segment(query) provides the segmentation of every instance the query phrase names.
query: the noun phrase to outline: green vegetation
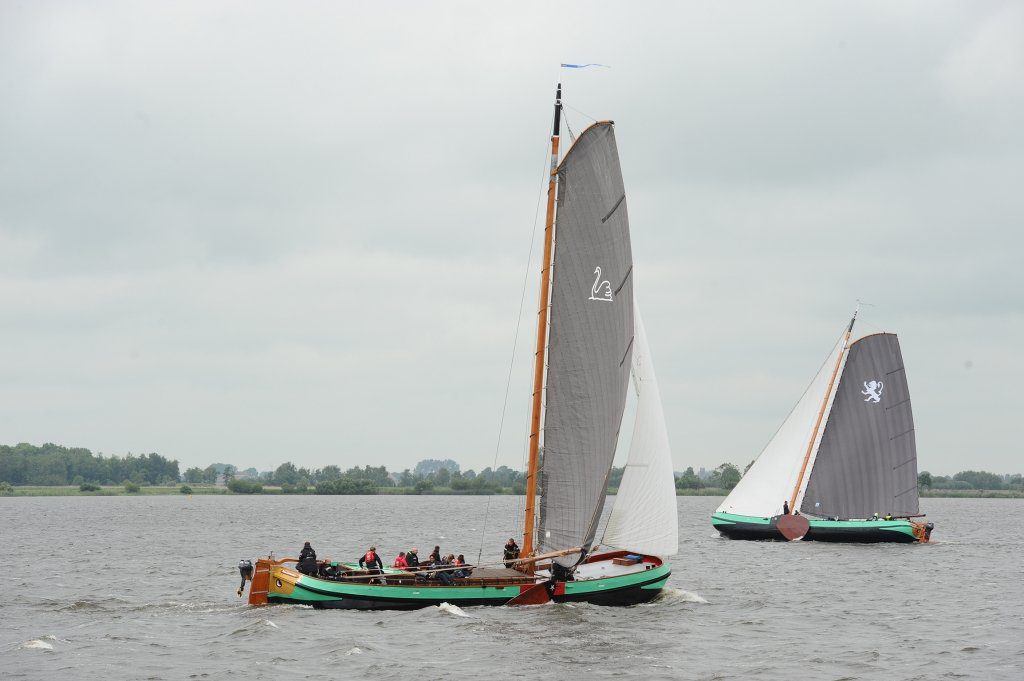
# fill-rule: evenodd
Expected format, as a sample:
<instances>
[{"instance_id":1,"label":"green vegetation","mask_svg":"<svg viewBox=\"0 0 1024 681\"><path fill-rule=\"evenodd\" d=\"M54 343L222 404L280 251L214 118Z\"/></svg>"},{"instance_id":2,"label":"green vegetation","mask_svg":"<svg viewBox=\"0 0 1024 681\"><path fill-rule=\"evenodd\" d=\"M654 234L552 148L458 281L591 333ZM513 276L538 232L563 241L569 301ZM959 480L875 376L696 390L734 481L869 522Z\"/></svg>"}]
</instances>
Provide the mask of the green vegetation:
<instances>
[{"instance_id":1,"label":"green vegetation","mask_svg":"<svg viewBox=\"0 0 1024 681\"><path fill-rule=\"evenodd\" d=\"M985 471L960 471L952 476L936 476L927 471L921 472L918 476L918 486L922 496L998 496L1006 498L1016 498L1024 496L1024 479L1021 474L1001 475ZM989 494L993 492L1006 492L1006 494ZM983 491L987 494L978 494Z\"/></svg>"},{"instance_id":2,"label":"green vegetation","mask_svg":"<svg viewBox=\"0 0 1024 681\"><path fill-rule=\"evenodd\" d=\"M320 482L315 485L315 494L330 495L346 495L375 494L377 490L377 486L370 480L343 477L337 479Z\"/></svg>"},{"instance_id":3,"label":"green vegetation","mask_svg":"<svg viewBox=\"0 0 1024 681\"><path fill-rule=\"evenodd\" d=\"M260 483L250 480L234 479L227 483L227 488L232 492L238 494L259 494L263 492L263 487Z\"/></svg>"},{"instance_id":4,"label":"green vegetation","mask_svg":"<svg viewBox=\"0 0 1024 681\"><path fill-rule=\"evenodd\" d=\"M727 494L739 481L742 475L734 464L723 463L703 479L695 473L693 467L689 467L680 475L676 477L677 494L686 495L705 495L710 496L720 494Z\"/></svg>"},{"instance_id":5,"label":"green vegetation","mask_svg":"<svg viewBox=\"0 0 1024 681\"><path fill-rule=\"evenodd\" d=\"M179 466L177 461L172 461L154 453L136 456L129 454L125 457L94 455L86 448L68 448L48 443L38 447L22 443L14 446L0 445L0 480L16 486L25 485L58 486L88 483L112 485L127 480L138 485L176 484L179 480Z\"/></svg>"},{"instance_id":6,"label":"green vegetation","mask_svg":"<svg viewBox=\"0 0 1024 681\"><path fill-rule=\"evenodd\" d=\"M116 456L93 455L89 450L46 444L38 447L24 443L13 446L0 445L0 496L90 496L174 494L313 494L336 495L396 494L418 495L519 494L525 493L526 473L504 467L462 471L455 460L426 459L399 473L390 473L385 466L356 466L344 471L334 464L311 470L288 461L263 474L252 468L241 471L231 464L215 463L204 468L192 467L179 476L179 463L156 454ZM969 470L950 476L936 476L925 470L917 477L921 496L1024 498L1024 481L1021 474L1007 475ZM691 466L675 477L678 496L722 496L729 493L754 462L749 463L741 473L736 465L726 462L709 472L696 473ZM624 468L612 467L608 480L609 493L615 493L621 484Z\"/></svg>"}]
</instances>

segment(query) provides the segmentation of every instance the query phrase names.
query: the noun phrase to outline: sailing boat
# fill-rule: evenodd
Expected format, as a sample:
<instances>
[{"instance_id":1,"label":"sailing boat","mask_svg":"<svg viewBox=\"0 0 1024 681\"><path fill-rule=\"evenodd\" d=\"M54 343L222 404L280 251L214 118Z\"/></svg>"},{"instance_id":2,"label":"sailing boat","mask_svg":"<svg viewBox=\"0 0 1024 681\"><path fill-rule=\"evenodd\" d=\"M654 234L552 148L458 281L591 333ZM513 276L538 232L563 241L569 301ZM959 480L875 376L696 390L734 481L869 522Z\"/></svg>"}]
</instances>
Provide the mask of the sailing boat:
<instances>
[{"instance_id":1,"label":"sailing boat","mask_svg":"<svg viewBox=\"0 0 1024 681\"><path fill-rule=\"evenodd\" d=\"M678 552L678 527L673 472L664 416L645 331L633 297L633 268L625 196L612 121L597 122L583 131L560 162L561 85L556 94L538 317L522 551L518 562L476 566L468 576L436 579L447 567L418 571L391 568L375 574L351 564L318 567L317 575L301 574L291 566L295 559L259 559L253 568L240 565L244 582L250 580L249 604L300 603L320 608L413 609L446 602L458 605L509 605L580 601L604 605L633 605L657 597L672 570L662 557ZM637 397L637 415L625 473L601 540L596 538L632 375Z\"/></svg>"},{"instance_id":2,"label":"sailing boat","mask_svg":"<svg viewBox=\"0 0 1024 681\"><path fill-rule=\"evenodd\" d=\"M736 539L797 539L842 542L929 542L933 524L915 520L920 517L917 478L917 453L909 389L899 342L895 333L875 333L849 343L857 315L856 311L835 346L796 406L757 459L713 515L712 524L724 536Z\"/></svg>"}]
</instances>

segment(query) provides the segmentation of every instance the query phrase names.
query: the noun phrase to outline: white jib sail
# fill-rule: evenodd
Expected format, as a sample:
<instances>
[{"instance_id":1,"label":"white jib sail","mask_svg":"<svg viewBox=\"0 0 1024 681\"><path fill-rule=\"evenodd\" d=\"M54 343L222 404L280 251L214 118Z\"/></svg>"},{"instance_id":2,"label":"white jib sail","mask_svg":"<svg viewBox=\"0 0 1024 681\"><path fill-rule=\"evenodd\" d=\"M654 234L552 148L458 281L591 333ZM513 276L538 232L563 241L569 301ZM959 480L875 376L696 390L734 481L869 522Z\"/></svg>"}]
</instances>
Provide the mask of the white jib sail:
<instances>
[{"instance_id":1,"label":"white jib sail","mask_svg":"<svg viewBox=\"0 0 1024 681\"><path fill-rule=\"evenodd\" d=\"M634 303L634 343L632 361L632 375L638 398L636 418L625 471L608 522L602 544L650 555L668 556L678 553L678 519L672 459L663 409L646 335L638 307Z\"/></svg>"},{"instance_id":2,"label":"white jib sail","mask_svg":"<svg viewBox=\"0 0 1024 681\"><path fill-rule=\"evenodd\" d=\"M844 349L845 334L840 338L797 404L765 448L717 510L726 513L765 518L782 514L784 501L789 502L800 472L814 428L840 354ZM826 413L816 438L809 463L801 486L805 487L810 475L814 454L820 441L827 417Z\"/></svg>"}]
</instances>

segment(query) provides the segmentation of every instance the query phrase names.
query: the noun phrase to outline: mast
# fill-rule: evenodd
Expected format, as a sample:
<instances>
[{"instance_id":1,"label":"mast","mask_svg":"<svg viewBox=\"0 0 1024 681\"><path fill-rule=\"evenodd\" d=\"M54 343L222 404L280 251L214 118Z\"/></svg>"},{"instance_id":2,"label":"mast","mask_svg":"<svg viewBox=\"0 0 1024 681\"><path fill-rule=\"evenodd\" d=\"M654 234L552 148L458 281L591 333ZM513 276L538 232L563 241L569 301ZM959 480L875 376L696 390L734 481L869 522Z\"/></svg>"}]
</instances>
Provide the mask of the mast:
<instances>
[{"instance_id":1,"label":"mast","mask_svg":"<svg viewBox=\"0 0 1024 681\"><path fill-rule=\"evenodd\" d=\"M545 230L538 316L528 461L523 544L521 553L523 557L529 557L534 551L533 543L539 446L545 360L548 328L548 310L551 280L551 271L555 206L557 183L558 154L560 137L561 99L561 85L559 82L556 92L553 129L551 139L551 160L546 210Z\"/></svg>"},{"instance_id":2,"label":"mast","mask_svg":"<svg viewBox=\"0 0 1024 681\"><path fill-rule=\"evenodd\" d=\"M844 334L843 341L843 346L838 356L822 403L817 416L810 440L807 447L798 478L791 495L789 502L790 514L797 513L796 502L806 471L829 399L832 395L833 387L844 357L849 345L849 341L859 308L859 304Z\"/></svg>"}]
</instances>

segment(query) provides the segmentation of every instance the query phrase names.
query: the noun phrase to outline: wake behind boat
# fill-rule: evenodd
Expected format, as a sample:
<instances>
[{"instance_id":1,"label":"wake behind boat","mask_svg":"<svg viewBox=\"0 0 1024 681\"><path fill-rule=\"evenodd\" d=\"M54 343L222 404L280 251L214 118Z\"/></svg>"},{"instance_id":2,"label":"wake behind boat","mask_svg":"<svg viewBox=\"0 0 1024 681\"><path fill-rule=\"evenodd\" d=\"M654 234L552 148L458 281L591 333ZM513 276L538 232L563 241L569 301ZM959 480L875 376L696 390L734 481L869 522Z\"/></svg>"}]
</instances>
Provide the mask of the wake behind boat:
<instances>
[{"instance_id":1,"label":"wake behind boat","mask_svg":"<svg viewBox=\"0 0 1024 681\"><path fill-rule=\"evenodd\" d=\"M849 343L856 317L856 312L833 350L794 409L755 462L713 515L712 524L722 535L735 539L797 539L840 542L929 542L933 524L920 521L917 475L917 456L911 400L900 346L895 333L876 333Z\"/></svg>"},{"instance_id":2,"label":"wake behind boat","mask_svg":"<svg viewBox=\"0 0 1024 681\"><path fill-rule=\"evenodd\" d=\"M612 121L598 122L583 131L559 164L561 85L556 94L538 316L522 552L516 559L477 566L435 564L417 569L366 570L358 565L319 564L304 574L291 566L297 559L242 561L243 586L250 581L249 604L298 603L320 608L411 609L446 602L455 605L509 605L580 601L603 605L633 605L657 597L672 571L662 557L678 550L678 525L673 471L665 421L644 328L634 301L632 255L624 189ZM632 374L637 400L637 414L628 459L615 504L600 541L597 535Z\"/></svg>"}]
</instances>

